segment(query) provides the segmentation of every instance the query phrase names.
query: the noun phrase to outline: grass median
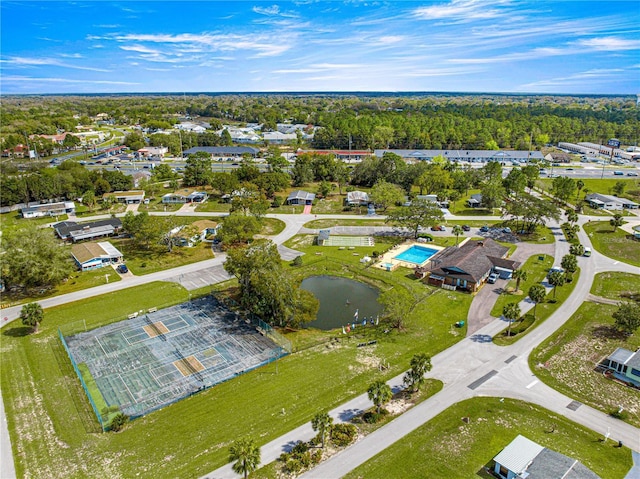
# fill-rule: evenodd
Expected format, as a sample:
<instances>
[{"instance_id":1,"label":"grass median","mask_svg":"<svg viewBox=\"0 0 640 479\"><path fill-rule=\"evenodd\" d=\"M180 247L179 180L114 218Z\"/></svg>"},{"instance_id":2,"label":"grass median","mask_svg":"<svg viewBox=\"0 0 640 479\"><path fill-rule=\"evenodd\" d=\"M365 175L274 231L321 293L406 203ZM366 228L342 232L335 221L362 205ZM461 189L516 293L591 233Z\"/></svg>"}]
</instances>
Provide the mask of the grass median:
<instances>
[{"instance_id":1,"label":"grass median","mask_svg":"<svg viewBox=\"0 0 640 479\"><path fill-rule=\"evenodd\" d=\"M640 242L634 239L633 235L619 228L614 231L611 225L607 222L589 222L583 226L591 241L594 248L600 253L613 259L628 263L636 266L640 266Z\"/></svg>"}]
</instances>

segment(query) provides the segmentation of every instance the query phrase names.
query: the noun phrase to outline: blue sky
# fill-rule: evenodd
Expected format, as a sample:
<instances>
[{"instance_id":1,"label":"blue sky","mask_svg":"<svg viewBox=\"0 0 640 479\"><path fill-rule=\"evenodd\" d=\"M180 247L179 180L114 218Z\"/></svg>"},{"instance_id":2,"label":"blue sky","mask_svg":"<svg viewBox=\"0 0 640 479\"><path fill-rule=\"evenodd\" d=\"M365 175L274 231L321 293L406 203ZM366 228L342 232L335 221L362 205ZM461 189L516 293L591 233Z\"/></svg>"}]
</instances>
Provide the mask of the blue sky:
<instances>
[{"instance_id":1,"label":"blue sky","mask_svg":"<svg viewBox=\"0 0 640 479\"><path fill-rule=\"evenodd\" d=\"M1 34L0 55L0 89L2 93L46 93L308 91L423 91L630 94L640 93L640 1L537 1L481 0L367 2L363 1L213 1L179 2L157 1L117 2L108 1L70 2L1 0L0 7Z\"/></svg>"}]
</instances>

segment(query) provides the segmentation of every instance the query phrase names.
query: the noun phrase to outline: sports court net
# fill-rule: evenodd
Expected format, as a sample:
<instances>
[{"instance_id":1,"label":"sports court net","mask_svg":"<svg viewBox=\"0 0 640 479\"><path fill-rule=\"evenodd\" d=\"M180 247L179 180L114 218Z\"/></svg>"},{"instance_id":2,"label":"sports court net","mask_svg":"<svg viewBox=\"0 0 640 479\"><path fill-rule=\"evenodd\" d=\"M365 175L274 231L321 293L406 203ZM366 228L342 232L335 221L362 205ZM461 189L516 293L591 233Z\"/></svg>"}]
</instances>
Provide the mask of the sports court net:
<instances>
[{"instance_id":1,"label":"sports court net","mask_svg":"<svg viewBox=\"0 0 640 479\"><path fill-rule=\"evenodd\" d=\"M291 349L277 343L265 329L229 310L221 303L209 297L141 315L89 331L72 334L59 334L103 427L112 412L118 410L133 418L141 416L288 354Z\"/></svg>"},{"instance_id":2,"label":"sports court net","mask_svg":"<svg viewBox=\"0 0 640 479\"><path fill-rule=\"evenodd\" d=\"M373 237L367 236L330 236L324 243L325 246L374 246L375 244Z\"/></svg>"}]
</instances>

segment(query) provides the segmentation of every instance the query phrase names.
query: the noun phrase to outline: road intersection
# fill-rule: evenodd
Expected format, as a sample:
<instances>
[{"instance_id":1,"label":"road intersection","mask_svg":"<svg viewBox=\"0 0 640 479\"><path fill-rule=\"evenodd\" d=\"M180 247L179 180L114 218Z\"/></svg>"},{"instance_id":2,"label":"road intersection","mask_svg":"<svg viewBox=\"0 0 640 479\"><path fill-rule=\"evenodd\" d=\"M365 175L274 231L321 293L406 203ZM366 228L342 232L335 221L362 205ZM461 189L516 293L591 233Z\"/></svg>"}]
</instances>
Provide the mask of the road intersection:
<instances>
[{"instance_id":1,"label":"road intersection","mask_svg":"<svg viewBox=\"0 0 640 479\"><path fill-rule=\"evenodd\" d=\"M533 348L562 326L588 297L595 274L606 271L619 271L640 274L640 268L612 260L594 251L591 258L579 258L581 273L571 296L542 324L513 345L505 347L496 346L490 339L505 327L506 323L500 318L490 319L457 344L433 357L433 368L429 376L445 382L442 391L401 415L393 421L306 473L301 477L316 478L340 477L369 459L452 405L462 400L476 396L512 397L537 404L586 426L601 435L611 430L611 438L622 442L633 450L640 452L640 430L585 405L579 405L575 410L566 408L573 400L538 381L529 367L527 359ZM135 276L121 281L39 301L43 307L47 308L155 281L175 281L190 289L226 279L222 265L227 255L218 254L216 258L143 276ZM273 461L299 440L310 440L315 434L307 423L263 446L261 450L263 465ZM290 256L298 253L282 246L283 242L297 234L305 223L314 218L310 215L267 215L285 222L285 230L271 238L285 254ZM372 406L365 393L329 412L338 421L346 421ZM12 460L3 413L0 429L2 444L2 477L15 477L15 471L11 476ZM564 240L558 224L551 224L557 239L553 246L556 264L569 251L569 244ZM210 479L238 477L227 465L205 476ZM9 322L18 317L21 306L2 309L3 323ZM372 219L366 216L318 215L316 219ZM395 392L402 387L402 374L388 381ZM496 221L498 217L456 217L454 219ZM579 235L582 245L592 246L588 237L581 229ZM211 213L190 212L185 215L212 216ZM533 306L524 302L520 305L524 311ZM580 224L596 218L580 217Z\"/></svg>"}]
</instances>

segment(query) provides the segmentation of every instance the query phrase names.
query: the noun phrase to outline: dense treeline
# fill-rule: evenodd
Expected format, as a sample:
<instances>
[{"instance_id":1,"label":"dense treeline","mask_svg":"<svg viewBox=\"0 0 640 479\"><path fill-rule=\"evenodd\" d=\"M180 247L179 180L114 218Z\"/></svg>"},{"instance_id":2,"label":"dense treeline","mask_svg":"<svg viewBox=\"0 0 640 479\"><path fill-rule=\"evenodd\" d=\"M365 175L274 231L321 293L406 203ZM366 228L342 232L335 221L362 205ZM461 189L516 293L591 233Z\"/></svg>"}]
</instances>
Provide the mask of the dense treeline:
<instances>
[{"instance_id":1,"label":"dense treeline","mask_svg":"<svg viewBox=\"0 0 640 479\"><path fill-rule=\"evenodd\" d=\"M79 96L10 96L4 98L0 116L3 142L33 134L53 134L60 130L73 131L76 125L88 125L97 114L105 113L119 125L139 124L153 129L169 127L186 115L205 117L213 130L228 122L251 122L263 124L266 130L275 129L276 123L288 121L321 126L313 146L320 148L347 148L350 144L354 148L520 148L539 147L549 142L568 141L602 141L615 136L625 144L636 144L640 133L639 112L633 97L516 96L500 95L405 95L396 97L375 95L234 95L144 96Z\"/></svg>"}]
</instances>

